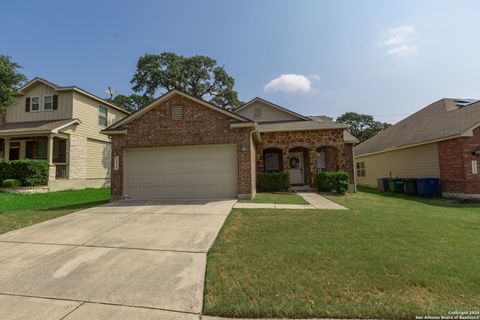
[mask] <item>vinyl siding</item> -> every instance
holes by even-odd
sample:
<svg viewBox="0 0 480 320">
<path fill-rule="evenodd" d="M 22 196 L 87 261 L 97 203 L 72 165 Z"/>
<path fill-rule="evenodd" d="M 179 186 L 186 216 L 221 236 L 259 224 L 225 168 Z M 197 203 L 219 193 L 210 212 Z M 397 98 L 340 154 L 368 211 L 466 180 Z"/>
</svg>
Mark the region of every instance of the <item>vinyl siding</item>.
<svg viewBox="0 0 480 320">
<path fill-rule="evenodd" d="M 110 141 L 108 136 L 101 134 L 100 131 L 105 128 L 105 127 L 98 124 L 99 111 L 98 106 L 102 104 L 93 99 L 81 94 L 75 92 L 73 95 L 73 117 L 80 119 L 82 123 L 77 130 L 77 134 L 85 136 L 89 138 L 104 141 Z M 126 116 L 126 114 L 116 109 L 103 105 L 108 108 L 108 125 L 110 125 Z"/>
<path fill-rule="evenodd" d="M 102 178 L 110 178 L 111 152 L 111 146 L 109 142 L 105 142 L 91 139 L 87 139 L 87 179 Z"/>
<path fill-rule="evenodd" d="M 26 97 L 39 96 L 40 98 L 40 108 L 43 109 L 43 97 L 47 95 L 52 95 L 56 94 L 53 88 L 42 83 L 38 83 L 27 90 L 23 96 L 16 97 L 14 103 L 7 108 L 6 117 L 6 122 L 27 122 L 32 121 L 55 120 L 68 119 L 72 118 L 72 92 L 62 92 L 58 93 L 58 109 L 50 111 L 28 112 L 25 111 L 25 101 Z"/>
<path fill-rule="evenodd" d="M 240 115 L 249 119 L 261 122 L 264 121 L 289 121 L 302 120 L 302 119 L 278 109 L 274 108 L 259 101 L 258 101 L 237 112 Z M 261 111 L 261 117 L 255 117 L 255 109 L 260 107 Z"/>
<path fill-rule="evenodd" d="M 365 161 L 365 169 L 366 177 L 357 176 L 356 179 L 358 185 L 377 187 L 377 178 L 386 177 L 417 178 L 426 177 L 431 177 L 440 178 L 440 172 L 437 143 L 434 143 L 425 145 L 387 152 L 372 155 L 362 156 L 355 156 L 355 169 L 357 161 Z"/>
</svg>

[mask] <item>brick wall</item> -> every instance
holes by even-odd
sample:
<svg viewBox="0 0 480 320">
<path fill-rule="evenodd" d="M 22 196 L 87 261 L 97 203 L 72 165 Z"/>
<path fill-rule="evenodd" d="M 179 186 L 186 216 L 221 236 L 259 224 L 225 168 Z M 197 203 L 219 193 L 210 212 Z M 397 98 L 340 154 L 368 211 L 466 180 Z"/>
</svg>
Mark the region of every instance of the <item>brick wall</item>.
<svg viewBox="0 0 480 320">
<path fill-rule="evenodd" d="M 251 147 L 250 136 L 251 128 L 240 128 L 232 129 L 230 125 L 234 119 L 221 113 L 180 95 L 175 95 L 128 124 L 128 135 L 113 135 L 112 140 L 112 152 L 118 152 L 120 167 L 121 169 L 123 164 L 123 149 L 128 148 L 197 145 L 218 144 L 236 144 L 238 161 L 238 194 L 252 194 L 251 167 Z M 117 197 L 123 195 L 123 170 L 112 170 L 112 196 Z M 183 105 L 183 120 L 172 120 L 172 106 Z"/>
<path fill-rule="evenodd" d="M 472 137 L 458 138 L 439 142 L 438 147 L 440 170 L 440 176 L 442 187 L 442 191 L 448 193 L 475 194 L 480 194 L 480 174 L 472 174 L 472 160 L 476 160 L 480 165 L 480 159 L 471 154 L 480 144 L 480 128 L 476 128 Z"/>
<path fill-rule="evenodd" d="M 351 184 L 353 184 L 355 179 L 354 174 L 354 165 L 353 148 L 353 144 L 345 144 L 344 152 L 345 156 L 345 170 L 349 175 L 349 180 Z"/>
</svg>

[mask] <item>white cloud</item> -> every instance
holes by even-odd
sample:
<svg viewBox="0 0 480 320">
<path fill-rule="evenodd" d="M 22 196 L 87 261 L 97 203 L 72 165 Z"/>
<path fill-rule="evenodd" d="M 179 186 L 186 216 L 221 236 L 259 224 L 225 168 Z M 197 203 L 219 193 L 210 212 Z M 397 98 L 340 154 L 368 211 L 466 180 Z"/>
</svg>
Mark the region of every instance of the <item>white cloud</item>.
<svg viewBox="0 0 480 320">
<path fill-rule="evenodd" d="M 264 87 L 264 91 L 275 91 L 296 92 L 307 93 L 312 91 L 312 80 L 320 81 L 320 76 L 315 74 L 307 76 L 299 74 L 283 74 L 278 77 L 268 82 Z"/>
<path fill-rule="evenodd" d="M 401 26 L 394 28 L 390 29 L 387 39 L 379 43 L 381 46 L 385 46 L 387 49 L 387 54 L 398 57 L 406 57 L 416 55 L 418 52 L 414 39 L 415 28 L 412 26 Z"/>
</svg>

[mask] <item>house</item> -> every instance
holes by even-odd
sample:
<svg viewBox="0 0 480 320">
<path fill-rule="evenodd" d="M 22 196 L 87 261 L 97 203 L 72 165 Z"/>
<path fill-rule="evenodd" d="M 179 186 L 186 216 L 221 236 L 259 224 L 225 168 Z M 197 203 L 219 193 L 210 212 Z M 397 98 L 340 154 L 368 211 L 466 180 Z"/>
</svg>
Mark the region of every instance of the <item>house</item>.
<svg viewBox="0 0 480 320">
<path fill-rule="evenodd" d="M 128 112 L 84 90 L 74 86 L 62 87 L 41 78 L 36 77 L 19 89 L 13 104 L 7 107 L 3 125 L 0 123 L 0 159 L 10 160 L 29 159 L 41 159 L 49 161 L 49 177 L 48 186 L 51 191 L 80 188 L 108 186 L 110 182 L 110 170 L 111 142 L 109 138 L 99 132 L 111 124 L 127 116 Z"/>
<path fill-rule="evenodd" d="M 427 177 L 439 178 L 443 194 L 449 196 L 472 197 L 480 197 L 480 177 L 479 173 L 480 151 L 480 101 L 467 99 L 441 99 L 392 126 L 368 140 L 355 147 L 355 157 L 358 185 L 377 186 L 377 178 L 386 177 L 418 178 Z"/>
<path fill-rule="evenodd" d="M 259 173 L 289 170 L 291 185 L 314 187 L 314 174 L 319 170 L 345 170 L 350 173 L 351 190 L 354 190 L 353 158 L 353 145 L 357 140 L 346 132 L 347 126 L 333 122 L 325 117 L 307 117 L 259 98 L 255 98 L 233 113 L 176 89 L 163 95 L 149 105 L 114 124 L 101 132 L 112 137 L 112 198 L 149 198 L 239 197 L 248 199 L 256 193 L 256 178 Z"/>
</svg>

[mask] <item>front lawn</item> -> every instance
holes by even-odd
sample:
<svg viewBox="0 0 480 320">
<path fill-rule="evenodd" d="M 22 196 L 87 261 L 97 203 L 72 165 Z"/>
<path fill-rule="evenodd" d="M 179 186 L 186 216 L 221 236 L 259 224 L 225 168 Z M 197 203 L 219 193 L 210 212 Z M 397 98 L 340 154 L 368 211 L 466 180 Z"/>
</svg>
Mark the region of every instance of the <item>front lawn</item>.
<svg viewBox="0 0 480 320">
<path fill-rule="evenodd" d="M 380 194 L 370 191 L 329 198 L 352 210 L 346 211 L 315 210 L 235 209 L 230 215 L 208 256 L 204 308 L 205 314 L 232 317 L 283 317 L 300 318 L 315 317 L 376 318 L 398 319 L 413 318 L 417 315 L 446 315 L 453 310 L 480 310 L 480 206 L 458 206 L 448 203 Z"/>
<path fill-rule="evenodd" d="M 287 204 L 307 204 L 309 203 L 296 193 L 292 192 L 258 192 L 253 200 L 241 200 L 238 202 L 245 203 L 264 203 Z"/>
<path fill-rule="evenodd" d="M 67 214 L 76 211 L 95 206 L 108 202 L 110 198 L 110 189 L 104 188 L 99 189 L 92 189 L 55 192 L 40 194 L 25 195 L 6 193 L 0 192 L 0 234 Z"/>
</svg>

